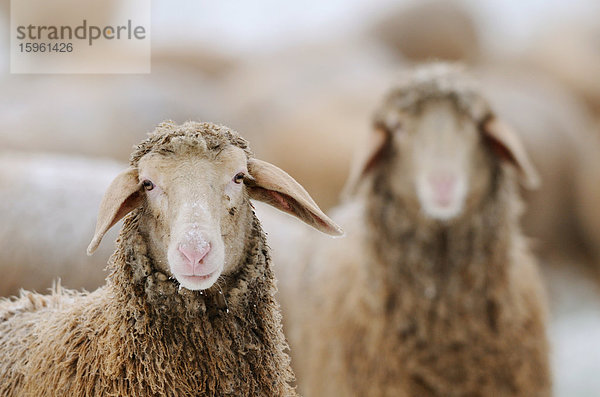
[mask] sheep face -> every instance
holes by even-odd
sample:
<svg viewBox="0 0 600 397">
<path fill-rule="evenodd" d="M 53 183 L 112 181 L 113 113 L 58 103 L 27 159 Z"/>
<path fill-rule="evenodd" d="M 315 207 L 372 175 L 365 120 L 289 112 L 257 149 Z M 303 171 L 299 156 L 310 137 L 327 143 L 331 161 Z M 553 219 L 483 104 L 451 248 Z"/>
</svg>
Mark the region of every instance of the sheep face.
<svg viewBox="0 0 600 397">
<path fill-rule="evenodd" d="M 238 136 L 233 131 L 208 123 L 188 122 L 181 126 L 165 123 L 160 125 L 155 133 L 139 145 L 129 168 L 118 175 L 108 188 L 101 203 L 95 233 L 87 251 L 90 256 L 97 248 L 106 232 L 128 213 L 138 208 L 137 230 L 145 240 L 150 256 L 157 267 L 175 278 L 181 286 L 191 290 L 209 289 L 222 274 L 229 274 L 245 263 L 245 255 L 252 255 L 247 249 L 247 236 L 255 225 L 249 198 L 263 201 L 299 219 L 322 232 L 333 235 L 342 235 L 341 229 L 322 212 L 303 187 L 284 171 L 269 163 L 249 157 L 249 152 L 243 149 L 247 146 L 230 143 Z M 210 146 L 200 132 L 204 132 L 211 142 Z M 220 139 L 220 145 L 213 144 Z"/>
<path fill-rule="evenodd" d="M 149 245 L 152 257 L 184 287 L 191 290 L 199 290 L 211 287 L 221 274 L 232 271 L 243 253 L 249 207 L 247 194 L 244 190 L 244 178 L 248 177 L 246 154 L 237 147 L 229 146 L 210 159 L 193 154 L 172 156 L 153 153 L 141 159 L 138 166 L 139 180 L 143 187 L 146 200 L 146 231 L 151 241 Z"/>
<path fill-rule="evenodd" d="M 390 91 L 376 110 L 373 129 L 354 163 L 346 189 L 346 194 L 355 192 L 362 186 L 371 186 L 365 193 L 380 194 L 379 188 L 385 188 L 412 214 L 437 222 L 448 222 L 462 217 L 481 202 L 485 195 L 490 193 L 495 176 L 499 172 L 512 174 L 515 170 L 522 185 L 530 189 L 539 186 L 539 177 L 527 155 L 517 133 L 495 115 L 485 98 L 480 94 L 476 84 L 457 66 L 441 63 L 433 63 L 417 68 Z"/>
<path fill-rule="evenodd" d="M 480 200 L 490 183 L 492 167 L 487 149 L 482 143 L 482 139 L 478 126 L 472 119 L 457 112 L 449 101 L 434 101 L 423 105 L 419 117 L 407 117 L 391 133 L 393 148 L 397 153 L 391 158 L 393 168 L 397 170 L 391 181 L 391 186 L 394 192 L 408 203 L 413 203 L 423 215 L 434 220 L 447 221 L 460 216 L 469 206 L 474 205 Z"/>
</svg>

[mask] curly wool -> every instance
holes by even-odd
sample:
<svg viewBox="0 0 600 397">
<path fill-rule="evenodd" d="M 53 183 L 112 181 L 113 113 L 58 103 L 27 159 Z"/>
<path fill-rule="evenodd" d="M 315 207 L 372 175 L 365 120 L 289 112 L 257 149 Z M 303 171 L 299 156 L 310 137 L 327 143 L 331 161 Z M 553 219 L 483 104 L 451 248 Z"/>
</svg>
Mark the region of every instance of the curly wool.
<svg viewBox="0 0 600 397">
<path fill-rule="evenodd" d="M 158 270 L 149 254 L 146 237 L 139 232 L 139 224 L 144 210 L 142 206 L 126 218 L 114 253 L 109 264 L 110 273 L 106 285 L 92 293 L 79 293 L 57 289 L 49 296 L 26 292 L 17 300 L 0 302 L 0 349 L 4 358 L 0 367 L 0 396 L 100 395 L 105 396 L 131 396 L 154 395 L 179 396 L 292 396 L 297 394 L 290 385 L 293 380 L 286 343 L 282 331 L 278 304 L 273 297 L 276 290 L 264 233 L 256 216 L 251 216 L 244 260 L 233 274 L 225 275 L 210 289 L 202 291 L 180 289 L 177 282 Z M 220 131 L 225 128 L 206 124 L 186 123 L 181 130 L 172 125 L 150 136 L 148 141 L 140 145 L 132 161 L 139 160 L 138 154 L 152 150 L 173 150 L 168 143 L 173 136 L 185 136 L 187 142 L 198 142 L 198 138 L 183 131 L 189 127 L 199 131 L 216 131 L 213 142 L 219 142 Z M 235 133 L 225 133 L 220 143 L 246 145 Z M 217 148 L 206 139 L 210 150 Z"/>
<path fill-rule="evenodd" d="M 253 154 L 249 147 L 249 143 L 236 132 L 224 126 L 206 122 L 194 122 L 188 121 L 181 125 L 177 125 L 172 121 L 166 121 L 159 124 L 154 132 L 150 133 L 147 139 L 140 143 L 135 149 L 130 158 L 130 165 L 136 166 L 142 157 L 152 152 L 167 154 L 181 153 L 183 151 L 191 149 L 193 150 L 202 149 L 206 153 L 216 155 L 224 148 L 229 145 L 236 146 L 244 150 L 248 157 L 252 157 Z"/>
</svg>

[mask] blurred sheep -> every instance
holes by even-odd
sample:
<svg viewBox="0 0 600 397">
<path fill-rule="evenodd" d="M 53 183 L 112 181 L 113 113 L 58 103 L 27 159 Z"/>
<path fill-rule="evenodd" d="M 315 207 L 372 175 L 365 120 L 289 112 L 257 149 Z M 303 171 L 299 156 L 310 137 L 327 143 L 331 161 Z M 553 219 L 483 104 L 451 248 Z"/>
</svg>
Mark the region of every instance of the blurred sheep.
<svg viewBox="0 0 600 397">
<path fill-rule="evenodd" d="M 385 16 L 372 27 L 372 34 L 380 39 L 391 49 L 407 59 L 416 62 L 437 59 L 475 63 L 481 56 L 481 51 L 476 23 L 468 8 L 456 1 L 450 1 L 429 0 L 422 2 L 414 2 L 386 12 Z"/>
<path fill-rule="evenodd" d="M 499 396 L 548 396 L 551 392 L 548 347 L 546 336 L 546 302 L 536 264 L 518 222 L 522 209 L 518 183 L 533 189 L 540 181 L 517 135 L 495 114 L 477 88 L 461 70 L 443 63 L 421 66 L 391 90 L 377 109 L 372 132 L 358 154 L 348 185 L 348 196 L 333 213 L 346 232 L 345 239 L 333 240 L 303 235 L 274 250 L 274 257 L 279 264 L 280 293 L 286 330 L 301 393 L 318 396 L 461 396 L 472 395 Z"/>
<path fill-rule="evenodd" d="M 0 157 L 0 210 L 0 270 L 3 275 L 0 279 L 0 296 L 16 295 L 20 288 L 44 291 L 52 285 L 53 280 L 61 278 L 63 285 L 74 288 L 94 289 L 103 283 L 108 259 L 113 250 L 117 232 L 111 232 L 95 257 L 88 257 L 85 253 L 89 235 L 94 229 L 96 212 L 105 189 L 122 168 L 122 164 L 112 160 L 92 159 L 75 156 L 13 152 L 1 152 Z"/>
</svg>

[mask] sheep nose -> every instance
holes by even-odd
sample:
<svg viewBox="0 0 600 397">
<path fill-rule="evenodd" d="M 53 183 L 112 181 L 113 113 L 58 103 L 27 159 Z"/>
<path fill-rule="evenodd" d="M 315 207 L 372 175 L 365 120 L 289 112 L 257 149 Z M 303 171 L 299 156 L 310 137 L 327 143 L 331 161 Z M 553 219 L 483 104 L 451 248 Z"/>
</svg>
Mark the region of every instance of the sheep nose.
<svg viewBox="0 0 600 397">
<path fill-rule="evenodd" d="M 443 173 L 439 173 L 441 174 L 430 175 L 428 179 L 431 186 L 433 190 L 434 199 L 437 204 L 445 206 L 449 205 L 452 201 L 457 183 L 457 179 L 454 175 Z"/>
<path fill-rule="evenodd" d="M 178 249 L 183 256 L 187 259 L 192 266 L 199 264 L 206 256 L 210 252 L 211 246 L 207 241 L 201 241 L 195 244 L 183 244 L 179 245 Z"/>
<path fill-rule="evenodd" d="M 445 195 L 449 195 L 452 191 L 456 183 L 456 178 L 451 175 L 430 175 L 429 180 L 433 187 L 441 194 Z"/>
</svg>

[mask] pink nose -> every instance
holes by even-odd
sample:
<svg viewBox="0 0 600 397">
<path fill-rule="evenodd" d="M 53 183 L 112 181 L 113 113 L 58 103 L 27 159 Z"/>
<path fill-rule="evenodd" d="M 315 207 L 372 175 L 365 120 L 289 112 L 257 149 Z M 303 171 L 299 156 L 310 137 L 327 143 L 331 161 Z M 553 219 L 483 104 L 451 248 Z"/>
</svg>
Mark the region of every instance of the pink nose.
<svg viewBox="0 0 600 397">
<path fill-rule="evenodd" d="M 195 274 L 200 268 L 201 262 L 206 256 L 210 251 L 211 247 L 209 242 L 202 241 L 196 244 L 181 244 L 178 248 L 180 252 L 188 261 L 190 266 Z"/>
<path fill-rule="evenodd" d="M 444 204 L 448 204 L 452 197 L 456 183 L 456 177 L 449 175 L 432 175 L 429 177 L 429 181 L 433 187 L 437 201 Z"/>
</svg>

